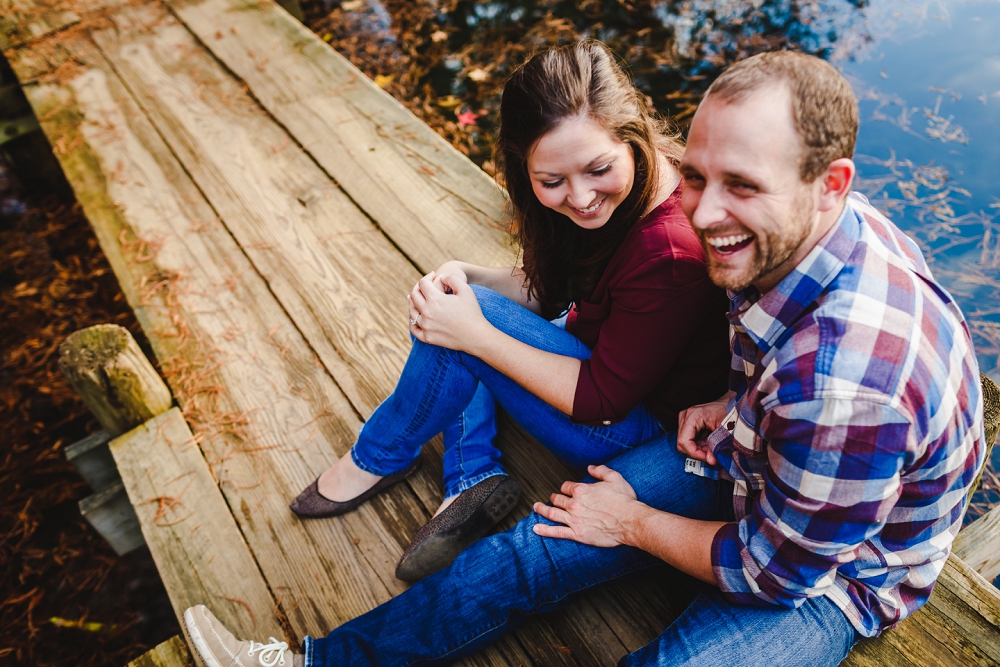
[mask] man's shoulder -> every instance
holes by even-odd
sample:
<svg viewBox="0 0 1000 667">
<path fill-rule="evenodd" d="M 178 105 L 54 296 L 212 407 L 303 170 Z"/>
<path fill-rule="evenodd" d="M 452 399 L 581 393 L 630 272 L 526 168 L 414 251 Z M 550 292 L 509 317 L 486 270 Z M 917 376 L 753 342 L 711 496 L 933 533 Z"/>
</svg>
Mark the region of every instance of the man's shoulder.
<svg viewBox="0 0 1000 667">
<path fill-rule="evenodd" d="M 960 311 L 951 296 L 934 280 L 916 244 L 862 198 L 848 202 L 858 217 L 858 234 L 854 249 L 843 267 L 790 330 L 784 342 L 776 348 L 772 365 L 778 385 L 794 382 L 802 387 L 802 399 L 834 396 L 883 401 L 901 407 L 919 403 L 948 383 L 948 369 L 957 362 L 974 369 L 971 341 Z"/>
</svg>

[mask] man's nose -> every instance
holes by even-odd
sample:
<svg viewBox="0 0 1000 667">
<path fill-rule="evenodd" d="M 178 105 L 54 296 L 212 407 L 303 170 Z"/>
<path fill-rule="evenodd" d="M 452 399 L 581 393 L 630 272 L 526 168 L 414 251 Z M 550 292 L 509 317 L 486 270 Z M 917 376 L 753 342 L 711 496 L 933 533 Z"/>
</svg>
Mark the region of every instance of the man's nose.
<svg viewBox="0 0 1000 667">
<path fill-rule="evenodd" d="M 698 194 L 696 204 L 691 216 L 692 227 L 699 230 L 705 230 L 725 221 L 728 215 L 723 205 L 721 188 L 707 186 Z"/>
</svg>

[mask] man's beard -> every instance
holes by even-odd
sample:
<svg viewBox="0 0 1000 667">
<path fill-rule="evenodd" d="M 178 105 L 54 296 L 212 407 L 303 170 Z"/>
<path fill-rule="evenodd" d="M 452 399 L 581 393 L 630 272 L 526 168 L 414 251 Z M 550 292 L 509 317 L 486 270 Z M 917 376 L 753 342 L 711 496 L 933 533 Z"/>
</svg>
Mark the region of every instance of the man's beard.
<svg viewBox="0 0 1000 667">
<path fill-rule="evenodd" d="M 801 193 L 793 203 L 788 215 L 777 230 L 767 233 L 762 237 L 757 235 L 751 242 L 754 252 L 750 264 L 745 268 L 736 270 L 721 264 L 714 257 L 703 234 L 699 234 L 708 257 L 709 278 L 718 286 L 734 291 L 740 291 L 761 278 L 769 274 L 791 258 L 810 235 L 815 211 L 813 207 L 811 193 L 808 188 L 803 188 Z"/>
</svg>

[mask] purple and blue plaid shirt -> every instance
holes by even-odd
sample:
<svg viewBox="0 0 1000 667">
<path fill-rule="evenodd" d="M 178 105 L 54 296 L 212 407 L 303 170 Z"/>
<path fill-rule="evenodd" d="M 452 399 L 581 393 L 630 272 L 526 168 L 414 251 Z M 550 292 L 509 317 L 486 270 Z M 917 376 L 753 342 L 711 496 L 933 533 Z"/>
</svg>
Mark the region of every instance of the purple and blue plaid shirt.
<svg viewBox="0 0 1000 667">
<path fill-rule="evenodd" d="M 724 477 L 735 482 L 734 507 L 737 521 L 720 528 L 712 547 L 713 566 L 723 593 L 735 603 L 795 607 L 808 598 L 824 594 L 839 607 L 862 636 L 874 636 L 909 615 L 926 601 L 959 529 L 968 491 L 983 461 L 982 402 L 979 377 L 968 328 L 953 298 L 935 282 L 917 246 L 859 195 L 852 194 L 838 223 L 779 286 L 762 296 L 752 287 L 732 295 L 730 389 L 736 394 L 727 417 L 709 439 Z"/>
</svg>

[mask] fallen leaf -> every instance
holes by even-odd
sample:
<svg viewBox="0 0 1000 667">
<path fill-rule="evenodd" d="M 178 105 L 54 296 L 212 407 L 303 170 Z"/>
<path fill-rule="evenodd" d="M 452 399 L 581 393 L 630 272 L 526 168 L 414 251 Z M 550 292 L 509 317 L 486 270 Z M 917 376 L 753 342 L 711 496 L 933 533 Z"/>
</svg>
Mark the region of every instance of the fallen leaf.
<svg viewBox="0 0 1000 667">
<path fill-rule="evenodd" d="M 431 40 L 436 43 L 447 40 L 448 36 L 446 32 L 441 30 L 438 30 L 431 34 Z"/>
<path fill-rule="evenodd" d="M 374 77 L 374 81 L 377 86 L 384 89 L 389 84 L 393 81 L 394 75 L 377 75 Z"/>
<path fill-rule="evenodd" d="M 325 42 L 329 42 L 331 41 L 333 37 L 333 33 L 326 33 L 322 35 L 321 39 Z"/>
<path fill-rule="evenodd" d="M 453 95 L 448 95 L 448 96 L 441 98 L 437 100 L 437 105 L 444 108 L 452 108 L 456 107 L 463 101 L 457 97 Z"/>
<path fill-rule="evenodd" d="M 467 73 L 468 78 L 474 81 L 479 82 L 486 81 L 489 77 L 489 73 L 485 70 L 480 68 L 476 68 Z"/>
<path fill-rule="evenodd" d="M 470 110 L 466 110 L 456 114 L 460 128 L 470 125 L 475 125 L 479 114 Z"/>
<path fill-rule="evenodd" d="M 345 11 L 354 11 L 360 9 L 364 4 L 364 0 L 351 0 L 349 1 L 341 2 L 340 5 L 341 9 Z"/>
</svg>

